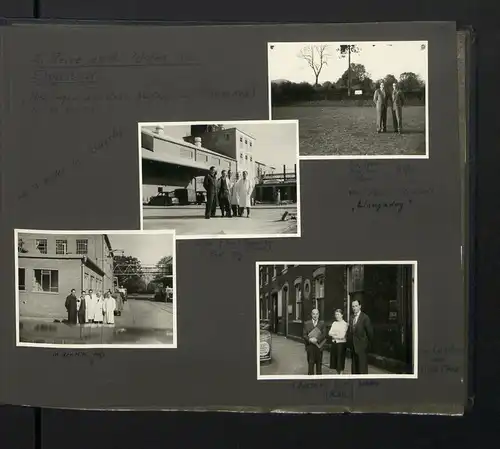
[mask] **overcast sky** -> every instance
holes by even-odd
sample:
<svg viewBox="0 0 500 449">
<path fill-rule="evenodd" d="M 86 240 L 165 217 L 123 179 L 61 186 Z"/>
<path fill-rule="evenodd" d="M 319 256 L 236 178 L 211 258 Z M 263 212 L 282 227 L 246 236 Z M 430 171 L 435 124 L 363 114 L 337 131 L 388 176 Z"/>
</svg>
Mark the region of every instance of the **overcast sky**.
<svg viewBox="0 0 500 449">
<path fill-rule="evenodd" d="M 256 139 L 253 151 L 255 160 L 279 169 L 284 165 L 293 170 L 294 164 L 298 163 L 297 158 L 297 137 L 296 132 L 297 126 L 293 123 L 280 123 L 277 121 L 269 121 L 267 122 L 253 123 L 249 122 L 244 124 L 218 123 L 222 125 L 226 128 L 236 128 L 250 135 Z M 190 124 L 185 125 L 167 125 L 164 129 L 166 135 L 179 139 L 190 135 Z"/>
<path fill-rule="evenodd" d="M 356 44 L 361 51 L 357 54 L 351 54 L 351 63 L 364 65 L 372 80 L 377 81 L 389 74 L 394 75 L 398 80 L 402 72 L 413 72 L 420 76 L 422 80 L 427 81 L 427 43 L 423 41 L 388 41 L 386 42 L 365 42 L 357 43 L 353 42 L 349 44 Z M 305 60 L 298 57 L 301 49 L 310 43 L 278 43 L 269 48 L 269 75 L 271 80 L 285 79 L 294 82 L 305 82 L 314 83 L 315 79 L 313 72 Z M 326 81 L 336 82 L 347 69 L 348 62 L 346 57 L 341 59 L 337 50 L 341 44 L 348 44 L 347 42 L 324 42 L 328 47 L 329 58 L 327 66 L 323 68 L 319 80 L 320 84 Z"/>
<path fill-rule="evenodd" d="M 118 249 L 124 251 L 123 255 L 130 256 L 138 258 L 143 265 L 155 265 L 162 258 L 166 256 L 173 256 L 173 250 L 174 240 L 172 234 L 108 234 L 113 251 Z"/>
</svg>

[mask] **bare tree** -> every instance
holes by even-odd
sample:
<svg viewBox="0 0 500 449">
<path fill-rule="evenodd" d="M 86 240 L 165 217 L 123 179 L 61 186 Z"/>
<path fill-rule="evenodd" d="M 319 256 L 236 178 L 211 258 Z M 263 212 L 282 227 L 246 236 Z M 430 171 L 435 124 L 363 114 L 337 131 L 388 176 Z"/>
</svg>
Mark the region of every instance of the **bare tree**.
<svg viewBox="0 0 500 449">
<path fill-rule="evenodd" d="M 355 54 L 360 52 L 360 48 L 355 45 L 346 44 L 342 44 L 337 50 L 341 58 L 347 57 L 348 61 L 348 70 L 347 68 L 348 75 L 347 80 L 348 96 L 352 95 L 351 94 L 351 82 L 352 78 L 351 67 L 351 54 Z"/>
<path fill-rule="evenodd" d="M 318 80 L 322 70 L 324 66 L 328 65 L 328 60 L 330 56 L 328 52 L 328 45 L 308 45 L 310 46 L 303 47 L 299 53 L 298 57 L 305 60 L 309 66 L 313 71 L 315 78 L 315 87 L 319 84 Z"/>
</svg>

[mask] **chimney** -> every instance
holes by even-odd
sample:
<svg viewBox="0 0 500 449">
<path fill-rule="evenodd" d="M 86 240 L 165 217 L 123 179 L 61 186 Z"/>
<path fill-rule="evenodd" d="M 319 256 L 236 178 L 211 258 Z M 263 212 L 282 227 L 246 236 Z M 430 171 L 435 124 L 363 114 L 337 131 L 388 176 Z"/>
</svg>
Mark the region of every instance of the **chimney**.
<svg viewBox="0 0 500 449">
<path fill-rule="evenodd" d="M 157 125 L 154 132 L 157 134 L 162 135 L 164 134 L 164 128 L 163 126 Z"/>
<path fill-rule="evenodd" d="M 194 140 L 194 145 L 199 148 L 203 147 L 202 146 L 202 141 L 201 137 L 195 137 Z"/>
</svg>

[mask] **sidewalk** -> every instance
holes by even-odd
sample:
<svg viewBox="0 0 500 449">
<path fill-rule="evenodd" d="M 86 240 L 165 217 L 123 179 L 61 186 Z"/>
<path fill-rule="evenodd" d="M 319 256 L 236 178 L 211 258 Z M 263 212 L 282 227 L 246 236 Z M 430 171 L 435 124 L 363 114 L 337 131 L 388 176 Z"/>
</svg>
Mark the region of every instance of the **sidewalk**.
<svg viewBox="0 0 500 449">
<path fill-rule="evenodd" d="M 285 337 L 272 334 L 272 362 L 266 365 L 261 365 L 260 370 L 260 375 L 307 375 L 308 370 L 306 353 L 303 343 L 288 339 Z M 330 354 L 328 350 L 323 350 L 323 361 L 322 374 L 331 375 L 337 375 L 336 371 L 329 368 L 329 362 Z M 385 370 L 369 365 L 368 374 L 391 374 Z M 351 359 L 347 358 L 345 366 L 344 375 L 351 375 Z"/>
</svg>

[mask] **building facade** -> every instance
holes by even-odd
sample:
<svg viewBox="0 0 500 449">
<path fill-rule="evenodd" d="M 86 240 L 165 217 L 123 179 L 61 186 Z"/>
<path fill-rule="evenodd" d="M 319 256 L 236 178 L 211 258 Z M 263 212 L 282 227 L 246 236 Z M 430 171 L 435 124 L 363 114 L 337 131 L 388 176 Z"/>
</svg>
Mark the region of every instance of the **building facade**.
<svg viewBox="0 0 500 449">
<path fill-rule="evenodd" d="M 370 317 L 374 330 L 374 338 L 370 350 L 370 363 L 392 372 L 403 373 L 413 373 L 413 303 L 414 267 L 410 265 L 261 265 L 259 269 L 259 285 L 260 319 L 269 322 L 271 331 L 289 338 L 302 341 L 303 323 L 310 318 L 312 309 L 317 308 L 320 312 L 320 316 L 329 328 L 333 322 L 335 309 L 344 310 L 344 319 L 348 322 L 351 312 L 351 302 L 356 299 L 361 301 L 363 311 Z"/>
<path fill-rule="evenodd" d="M 78 295 L 83 290 L 105 291 L 114 287 L 113 264 L 113 255 L 111 245 L 107 235 L 47 234 L 25 234 L 18 235 L 18 286 L 21 315 L 39 314 L 50 313 L 55 310 L 60 310 L 64 313 L 64 301 L 71 289 L 75 289 Z"/>
<path fill-rule="evenodd" d="M 245 133 L 237 128 L 227 128 L 198 133 L 186 139 L 190 139 L 201 138 L 201 142 L 202 146 L 215 152 L 220 153 L 232 159 L 236 160 L 236 171 L 240 173 L 244 171 L 248 171 L 248 177 L 253 180 L 256 176 L 256 169 L 254 157 L 254 150 L 256 142 L 255 138 Z"/>
</svg>

